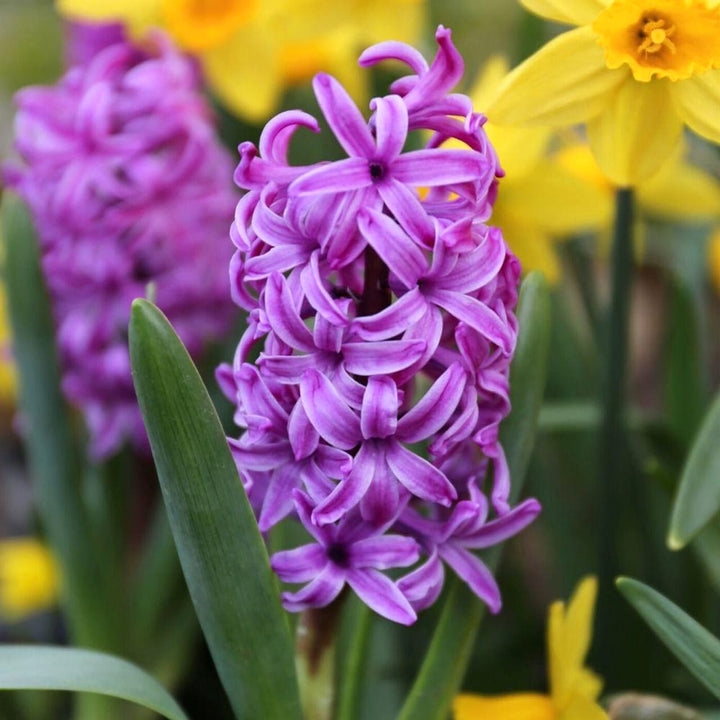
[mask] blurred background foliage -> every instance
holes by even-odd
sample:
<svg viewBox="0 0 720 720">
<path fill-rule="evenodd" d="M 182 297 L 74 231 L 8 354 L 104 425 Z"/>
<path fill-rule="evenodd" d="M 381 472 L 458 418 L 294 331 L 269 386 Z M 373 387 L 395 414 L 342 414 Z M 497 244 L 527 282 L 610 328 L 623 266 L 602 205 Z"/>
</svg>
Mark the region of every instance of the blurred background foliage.
<svg viewBox="0 0 720 720">
<path fill-rule="evenodd" d="M 720 216 L 720 199 L 714 212 L 699 219 L 661 219 L 652 206 L 641 213 L 642 235 L 632 299 L 629 390 L 631 461 L 616 484 L 614 545 L 601 542 L 601 490 L 595 476 L 603 336 L 603 316 L 607 293 L 607 250 L 603 235 L 578 234 L 557 245 L 561 274 L 553 289 L 552 339 L 548 385 L 525 495 L 537 497 L 545 509 L 536 524 L 508 544 L 498 578 L 505 601 L 501 615 L 485 618 L 466 680 L 466 689 L 488 694 L 546 689 L 545 620 L 547 607 L 554 599 L 567 597 L 581 576 L 598 571 L 601 553 L 613 552 L 620 573 L 642 579 L 670 597 L 717 635 L 720 630 L 720 520 L 716 519 L 688 549 L 671 553 L 665 541 L 672 498 L 689 446 L 720 382 L 720 287 L 711 283 L 712 268 L 720 277 L 720 249 L 710 250 L 709 240 Z M 658 693 L 701 708 L 713 705 L 712 697 L 685 671 L 614 591 L 605 591 L 598 612 L 601 617 L 589 663 L 605 678 L 607 693 L 631 690 Z M 453 29 L 453 38 L 466 61 L 466 92 L 472 86 L 486 60 L 501 53 L 515 65 L 558 31 L 508 0 L 434 0 L 422 48 L 430 53 L 433 29 L 439 22 Z M 0 0 L 0 150 L 4 159 L 11 153 L 12 93 L 24 85 L 53 82 L 62 70 L 62 27 L 49 0 Z M 415 673 L 437 618 L 439 603 L 408 630 L 374 617 L 370 627 L 370 663 L 364 696 L 365 718 L 393 718 Z M 0 537 L 17 535 L 34 529 L 32 505 L 19 446 L 10 429 L 11 409 L 2 411 L 2 442 L 0 446 Z M 183 697 L 190 708 L 218 702 L 208 652 L 200 648 Z M 64 629 L 51 611 L 20 623 L 0 625 L 0 640 L 46 638 L 61 642 Z M 688 157 L 718 185 L 720 158 L 719 150 L 695 139 L 690 141 Z M 218 106 L 222 137 L 230 145 L 259 136 L 259 127 L 240 122 Z M 283 104 L 316 112 L 308 84 L 288 91 Z M 328 154 L 321 135 L 294 147 L 298 160 Z M 212 717 L 222 718 L 227 709 L 213 706 Z M 19 702 L 54 703 L 53 696 Z"/>
</svg>

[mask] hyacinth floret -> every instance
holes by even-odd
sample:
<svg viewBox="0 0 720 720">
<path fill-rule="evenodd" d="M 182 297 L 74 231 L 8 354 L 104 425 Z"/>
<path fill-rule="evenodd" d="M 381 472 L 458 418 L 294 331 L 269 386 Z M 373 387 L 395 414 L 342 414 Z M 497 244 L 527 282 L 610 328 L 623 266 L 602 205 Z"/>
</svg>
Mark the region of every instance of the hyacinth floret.
<svg viewBox="0 0 720 720">
<path fill-rule="evenodd" d="M 75 26 L 71 35 L 75 63 L 55 86 L 27 88 L 17 93 L 16 146 L 24 164 L 5 168 L 6 182 L 20 193 L 31 209 L 41 244 L 43 270 L 53 307 L 63 371 L 63 389 L 70 400 L 82 410 L 90 433 L 90 454 L 97 460 L 113 454 L 127 439 L 143 449 L 148 444 L 132 384 L 126 331 L 133 298 L 145 296 L 150 282 L 154 286 L 156 303 L 168 316 L 191 354 L 199 354 L 207 340 L 221 336 L 228 328 L 235 311 L 227 293 L 227 227 L 238 199 L 229 179 L 233 163 L 216 138 L 210 109 L 202 96 L 196 67 L 173 48 L 167 37 L 157 34 L 141 49 L 124 40 L 118 26 Z"/>
<path fill-rule="evenodd" d="M 436 33 L 438 51 L 431 65 L 414 48 L 390 41 L 365 50 L 359 61 L 366 66 L 390 59 L 406 63 L 412 72 L 393 83 L 390 94 L 372 100 L 367 120 L 335 78 L 320 73 L 312 85 L 325 121 L 348 157 L 301 167 L 289 163 L 289 144 L 298 129 L 320 132 L 318 120 L 303 111 L 285 111 L 266 124 L 258 146 L 243 142 L 234 180 L 246 192 L 238 204 L 231 234 L 236 250 L 230 268 L 233 299 L 248 312 L 248 326 L 240 340 L 233 364 L 219 367 L 218 381 L 236 406 L 235 421 L 244 431 L 229 443 L 263 534 L 287 516 L 299 520 L 315 542 L 273 555 L 272 566 L 283 581 L 304 586 L 282 597 L 291 612 L 330 604 L 347 584 L 371 609 L 405 625 L 439 596 L 447 565 L 496 613 L 502 604 L 495 579 L 473 551 L 498 543 L 522 530 L 540 511 L 533 499 L 509 506 L 510 473 L 498 435 L 499 424 L 509 411 L 509 368 L 517 338 L 516 306 L 520 267 L 497 229 L 488 224 L 502 169 L 468 97 L 451 92 L 463 74 L 463 60 L 452 43 L 450 31 L 441 26 Z M 442 147 L 451 137 L 462 141 L 464 149 Z M 419 137 L 429 139 L 421 149 L 410 149 Z"/>
</svg>

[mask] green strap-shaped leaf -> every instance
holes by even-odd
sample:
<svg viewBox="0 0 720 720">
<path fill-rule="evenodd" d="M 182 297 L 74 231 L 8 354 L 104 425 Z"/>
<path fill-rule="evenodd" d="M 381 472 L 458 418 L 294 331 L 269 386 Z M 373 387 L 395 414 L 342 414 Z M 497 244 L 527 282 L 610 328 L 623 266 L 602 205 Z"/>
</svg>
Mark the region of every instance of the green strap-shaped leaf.
<svg viewBox="0 0 720 720">
<path fill-rule="evenodd" d="M 643 618 L 662 641 L 690 672 L 708 688 L 716 697 L 720 698 L 720 641 L 677 606 L 658 592 L 640 582 L 629 578 L 621 578 L 617 580 L 618 589 Z"/>
<path fill-rule="evenodd" d="M 294 665 L 293 647 L 285 614 L 282 609 L 266 551 L 220 423 L 207 392 L 187 352 L 161 311 L 145 300 L 134 301 L 130 327 L 130 347 L 135 386 L 151 444 L 169 520 L 190 594 L 220 677 L 237 717 L 249 720 L 299 720 L 301 714 Z"/>
<path fill-rule="evenodd" d="M 707 406 L 708 390 L 707 374 L 705 369 L 702 324 L 702 296 L 680 278 L 675 278 L 671 288 L 670 313 L 666 326 L 663 369 L 664 398 L 668 423 L 675 436 L 689 447 L 697 431 Z"/>
<path fill-rule="evenodd" d="M 550 340 L 550 300 L 546 281 L 540 272 L 533 272 L 526 277 L 521 287 L 517 316 L 519 328 L 518 342 L 510 373 L 510 396 L 512 411 L 500 427 L 500 439 L 506 454 L 512 480 L 511 501 L 517 501 L 525 478 L 535 440 L 536 431 L 545 387 Z"/>
<path fill-rule="evenodd" d="M 99 652 L 79 649 L 47 646 L 0 646 L 0 690 L 59 690 L 94 693 L 124 699 L 158 712 L 170 720 L 188 720 L 186 715 L 174 699 L 154 678 L 138 667 L 122 659 Z"/>
<path fill-rule="evenodd" d="M 671 549 L 680 549 L 690 541 L 720 510 L 720 426 L 720 394 L 718 394 L 704 420 L 684 468 L 672 512 L 667 543 Z"/>
<path fill-rule="evenodd" d="M 519 333 L 518 343 L 510 374 L 512 411 L 501 427 L 501 440 L 509 463 L 512 481 L 511 501 L 516 501 L 519 496 L 531 455 L 545 384 L 550 333 L 550 305 L 546 282 L 540 273 L 531 273 L 522 284 L 518 311 Z M 453 578 L 447 598 L 425 659 L 401 712 L 398 720 L 445 720 L 453 698 L 460 688 L 479 626 L 485 610 L 484 606 L 461 580 Z M 496 547 L 486 554 L 488 565 L 495 570 L 500 558 L 500 547 Z"/>
<path fill-rule="evenodd" d="M 116 629 L 107 610 L 111 603 L 103 578 L 102 569 L 81 493 L 82 465 L 75 444 L 70 413 L 60 389 L 60 370 L 55 346 L 54 327 L 49 301 L 40 269 L 38 245 L 28 211 L 19 199 L 6 192 L 3 196 L 3 232 L 6 251 L 5 276 L 13 334 L 13 348 L 20 373 L 20 405 L 24 420 L 25 440 L 35 492 L 43 525 L 60 563 L 63 579 L 63 598 L 75 641 L 80 645 L 110 649 L 118 646 Z"/>
</svg>

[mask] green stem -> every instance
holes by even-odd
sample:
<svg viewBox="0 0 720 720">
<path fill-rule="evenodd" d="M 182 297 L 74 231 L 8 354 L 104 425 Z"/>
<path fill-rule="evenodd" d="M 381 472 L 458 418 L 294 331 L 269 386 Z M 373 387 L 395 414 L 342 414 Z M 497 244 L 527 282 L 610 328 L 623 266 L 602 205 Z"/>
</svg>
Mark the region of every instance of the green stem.
<svg viewBox="0 0 720 720">
<path fill-rule="evenodd" d="M 334 701 L 334 672 L 336 652 L 336 639 L 342 601 L 342 597 L 324 608 L 312 608 L 304 611 L 299 619 L 296 635 L 296 666 L 304 720 L 331 720 Z"/>
<path fill-rule="evenodd" d="M 335 720 L 355 720 L 358 716 L 360 697 L 362 692 L 365 663 L 370 639 L 372 614 L 368 606 L 361 602 L 351 609 L 356 610 L 352 614 L 353 628 L 346 660 L 342 669 L 339 684 L 338 708 Z"/>
<path fill-rule="evenodd" d="M 612 621 L 612 607 L 615 603 L 613 581 L 619 570 L 619 560 L 616 546 L 622 484 L 626 466 L 627 440 L 627 427 L 625 409 L 631 285 L 633 262 L 633 247 L 634 201 L 632 189 L 621 188 L 616 191 L 616 208 L 611 263 L 611 294 L 606 337 L 606 358 L 602 388 L 602 418 L 598 441 L 598 488 L 600 500 L 600 547 L 599 572 L 600 598 L 598 609 L 597 647 L 602 667 L 610 667 L 612 660 L 612 650 L 609 644 Z"/>
<path fill-rule="evenodd" d="M 453 698 L 461 685 L 480 624 L 486 608 L 462 581 L 454 577 L 450 582 L 450 589 L 423 664 L 397 720 L 442 720 L 446 717 Z M 495 566 L 499 557 L 499 552 L 493 552 Z"/>
</svg>

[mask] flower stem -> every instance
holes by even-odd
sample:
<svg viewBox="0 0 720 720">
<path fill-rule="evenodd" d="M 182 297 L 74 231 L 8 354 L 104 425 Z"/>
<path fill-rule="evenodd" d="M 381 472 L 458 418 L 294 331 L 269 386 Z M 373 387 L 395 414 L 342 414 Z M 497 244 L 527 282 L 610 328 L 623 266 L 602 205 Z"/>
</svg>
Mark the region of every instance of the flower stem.
<svg viewBox="0 0 720 720">
<path fill-rule="evenodd" d="M 304 720 L 331 720 L 334 701 L 334 673 L 336 649 L 336 639 L 342 601 L 342 596 L 325 608 L 313 608 L 303 611 L 298 622 L 296 637 L 296 666 L 301 698 Z"/>
<path fill-rule="evenodd" d="M 363 688 L 363 678 L 371 632 L 372 611 L 362 601 L 357 601 L 347 607 L 351 612 L 350 618 L 352 622 L 352 634 L 345 663 L 341 670 L 339 682 L 336 720 L 355 720 L 358 716 L 360 699 Z"/>
<path fill-rule="evenodd" d="M 617 520 L 627 451 L 627 428 L 624 410 L 626 386 L 631 284 L 632 280 L 634 205 L 633 190 L 619 187 L 616 192 L 616 205 L 611 264 L 611 294 L 606 333 L 606 357 L 602 386 L 602 418 L 598 442 L 598 483 L 600 502 L 600 552 L 599 569 L 600 601 L 598 605 L 598 620 L 597 647 L 601 660 L 601 667 L 610 667 L 612 652 L 607 640 L 610 636 L 614 598 L 613 581 L 619 570 L 616 544 L 618 536 Z"/>
</svg>

